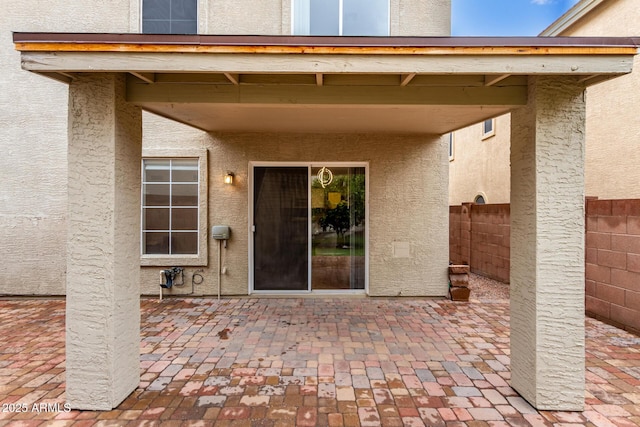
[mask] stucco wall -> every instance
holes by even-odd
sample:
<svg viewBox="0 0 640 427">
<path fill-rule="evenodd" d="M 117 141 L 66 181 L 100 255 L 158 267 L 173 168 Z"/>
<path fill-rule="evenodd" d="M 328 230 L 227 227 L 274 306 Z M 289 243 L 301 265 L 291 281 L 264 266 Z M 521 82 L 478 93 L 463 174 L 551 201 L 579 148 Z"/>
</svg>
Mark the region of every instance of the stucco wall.
<svg viewBox="0 0 640 427">
<path fill-rule="evenodd" d="M 446 139 L 431 136 L 385 135 L 358 134 L 352 135 L 324 134 L 252 134 L 226 133 L 210 135 L 209 140 L 183 144 L 192 147 L 206 147 L 209 151 L 209 226 L 223 224 L 231 226 L 232 236 L 222 254 L 223 263 L 228 272 L 222 276 L 222 293 L 226 295 L 245 295 L 248 291 L 249 258 L 248 235 L 249 161 L 309 162 L 338 161 L 369 162 L 369 187 L 370 295 L 422 295 L 445 296 L 447 291 L 448 229 L 441 224 L 448 219 L 447 195 Z M 217 294 L 217 243 L 209 241 L 209 264 L 206 268 L 195 267 L 186 269 L 185 286 L 172 289 L 172 293 L 190 293 L 193 274 L 198 273 L 204 278 L 201 284 L 195 286 L 195 294 Z M 142 271 L 142 293 L 158 294 L 158 267 L 145 267 Z M 393 242 L 409 242 L 411 250 L 410 258 L 393 258 Z M 225 186 L 221 180 L 226 171 L 234 171 L 236 179 L 233 186 Z M 167 142 L 158 142 L 155 147 L 162 148 Z"/>
<path fill-rule="evenodd" d="M 210 34 L 260 34 L 265 35 L 290 34 L 290 1 L 284 0 L 262 0 L 258 2 L 251 0 L 209 0 L 207 7 L 208 15 L 208 23 L 206 32 Z"/>
<path fill-rule="evenodd" d="M 287 35 L 291 34 L 292 0 L 265 0 L 258 2 L 250 0 L 209 0 L 205 7 L 207 16 L 204 31 L 210 34 L 260 34 L 267 35 L 282 34 Z M 450 18 L 451 0 L 390 0 L 390 36 L 450 36 Z M 207 1 L 201 0 L 201 4 Z"/>
<path fill-rule="evenodd" d="M 0 294 L 64 294 L 67 196 L 67 109 L 68 90 L 67 85 L 21 70 L 19 52 L 15 51 L 12 41 L 12 31 L 126 32 L 129 28 L 129 0 L 94 1 L 76 0 L 53 0 L 44 2 L 36 0 L 7 1 L 2 1 L 0 17 L 0 118 L 0 150 L 3 156 L 3 166 L 0 170 L 0 257 L 2 263 L 0 278 Z"/>
<path fill-rule="evenodd" d="M 588 88 L 586 95 L 586 136 L 585 185 L 586 195 L 603 199 L 624 199 L 640 197 L 640 167 L 640 151 L 636 149 L 640 141 L 640 117 L 637 112 L 640 101 L 640 55 L 634 60 L 634 72 Z M 451 163 L 450 185 L 450 204 L 454 205 L 471 201 L 474 188 L 480 188 L 476 181 L 486 185 L 489 203 L 509 203 L 509 178 L 508 163 L 492 159 L 508 157 L 508 139 L 502 152 L 488 152 L 484 150 L 486 146 L 477 140 L 475 126 L 456 132 L 457 154 L 455 161 Z M 559 35 L 564 36 L 637 36 L 640 32 L 640 10 L 637 0 L 609 0 L 602 3 Z M 474 163 L 487 165 L 481 170 L 474 169 Z M 497 136 L 502 134 L 499 122 Z M 465 171 L 479 172 L 469 174 Z"/>
<path fill-rule="evenodd" d="M 198 28 L 200 33 L 209 34 L 231 34 L 290 35 L 292 31 L 292 6 L 293 0 L 262 0 L 258 2 L 250 0 L 198 0 L 199 14 Z M 448 36 L 451 32 L 451 0 L 390 0 L 389 7 L 389 24 L 391 36 Z M 140 8 L 140 0 L 129 0 L 131 21 L 130 31 L 139 32 Z"/>
<path fill-rule="evenodd" d="M 510 114 L 496 117 L 494 135 L 484 139 L 482 137 L 482 124 L 476 124 L 454 132 L 454 159 L 449 162 L 449 205 L 455 205 L 474 201 L 477 195 L 483 195 L 486 203 L 508 203 L 510 199 L 510 172 L 509 168 L 510 142 Z"/>
<path fill-rule="evenodd" d="M 451 33 L 451 0 L 391 0 L 390 9 L 391 14 L 390 18 L 391 20 L 390 27 L 392 36 L 449 36 Z"/>
<path fill-rule="evenodd" d="M 640 105 L 640 57 L 635 57 L 634 73 L 591 87 L 587 90 L 586 163 L 586 195 L 609 199 L 640 198 L 640 188 L 637 184 L 640 180 L 640 152 L 637 148 L 640 141 L 640 117 L 637 112 Z M 604 2 L 590 13 L 562 34 L 569 36 L 637 36 L 640 32 L 640 8 L 637 0 L 610 0 Z"/>
<path fill-rule="evenodd" d="M 19 294 L 60 295 L 65 293 L 67 206 L 67 111 L 68 89 L 64 84 L 21 70 L 19 52 L 15 51 L 10 32 L 138 32 L 140 28 L 140 0 L 81 1 L 77 0 L 7 0 L 2 2 L 0 19 L 0 145 L 7 167 L 0 169 L 0 237 L 0 259 L 3 263 L 0 278 L 0 294 Z M 272 0 L 261 2 L 250 2 L 246 0 L 200 0 L 199 28 L 201 32 L 216 34 L 242 33 L 249 34 L 291 34 L 291 0 Z M 448 35 L 450 31 L 450 0 L 390 0 L 390 21 L 391 35 Z M 168 121 L 151 114 L 143 114 L 144 146 L 191 144 L 202 148 L 208 140 L 207 134 L 190 127 Z"/>
</svg>

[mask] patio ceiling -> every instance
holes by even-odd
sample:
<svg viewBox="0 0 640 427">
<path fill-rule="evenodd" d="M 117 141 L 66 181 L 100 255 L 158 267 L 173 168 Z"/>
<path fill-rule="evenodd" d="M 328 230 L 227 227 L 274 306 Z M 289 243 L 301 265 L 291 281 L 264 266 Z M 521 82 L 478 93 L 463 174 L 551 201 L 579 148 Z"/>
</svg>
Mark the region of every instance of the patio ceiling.
<svg viewBox="0 0 640 427">
<path fill-rule="evenodd" d="M 208 131 L 366 132 L 445 133 L 506 112 L 527 102 L 528 75 L 573 75 L 587 86 L 631 71 L 638 40 L 625 38 L 411 38 L 248 36 L 188 36 L 111 34 L 14 33 L 14 43 L 22 55 L 22 68 L 67 82 L 72 81 L 79 72 L 128 72 L 127 100 L 150 112 Z"/>
</svg>

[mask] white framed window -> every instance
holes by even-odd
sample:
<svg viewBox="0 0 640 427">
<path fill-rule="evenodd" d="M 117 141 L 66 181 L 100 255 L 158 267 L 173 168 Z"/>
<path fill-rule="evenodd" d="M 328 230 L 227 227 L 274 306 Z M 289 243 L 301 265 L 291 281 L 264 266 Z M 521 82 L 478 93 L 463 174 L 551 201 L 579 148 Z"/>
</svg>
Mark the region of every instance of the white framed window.
<svg viewBox="0 0 640 427">
<path fill-rule="evenodd" d="M 478 194 L 474 199 L 474 203 L 477 204 L 486 204 L 486 197 L 482 194 Z"/>
<path fill-rule="evenodd" d="M 495 120 L 493 117 L 492 119 L 488 119 L 483 122 L 482 125 L 482 139 L 485 139 L 495 135 Z"/>
<path fill-rule="evenodd" d="M 141 229 L 141 265 L 204 265 L 207 259 L 206 224 L 206 150 L 196 150 L 192 153 L 181 153 L 185 156 L 177 156 L 173 153 L 155 153 L 161 155 L 153 155 L 145 152 L 142 161 Z"/>
<path fill-rule="evenodd" d="M 294 35 L 360 36 L 388 36 L 390 31 L 389 11 L 390 5 L 388 0 L 293 0 L 292 26 Z"/>
<path fill-rule="evenodd" d="M 142 33 L 149 34 L 198 34 L 198 0 L 142 0 Z"/>
<path fill-rule="evenodd" d="M 453 161 L 455 158 L 455 134 L 452 132 L 448 134 L 448 145 L 449 161 Z"/>
</svg>

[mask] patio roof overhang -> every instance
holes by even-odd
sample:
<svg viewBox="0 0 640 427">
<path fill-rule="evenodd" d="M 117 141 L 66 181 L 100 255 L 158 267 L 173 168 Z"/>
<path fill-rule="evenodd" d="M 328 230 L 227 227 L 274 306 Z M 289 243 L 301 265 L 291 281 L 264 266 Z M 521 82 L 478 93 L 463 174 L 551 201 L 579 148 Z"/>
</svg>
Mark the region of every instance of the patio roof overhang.
<svg viewBox="0 0 640 427">
<path fill-rule="evenodd" d="M 210 35 L 90 34 L 64 33 L 13 33 L 16 50 L 21 52 L 22 68 L 69 83 L 80 73 L 128 73 L 127 100 L 150 112 L 208 131 L 370 132 L 445 133 L 509 111 L 527 102 L 528 76 L 573 76 L 586 86 L 631 72 L 639 38 L 601 38 L 532 37 L 520 38 L 400 37 L 218 36 Z"/>
</svg>

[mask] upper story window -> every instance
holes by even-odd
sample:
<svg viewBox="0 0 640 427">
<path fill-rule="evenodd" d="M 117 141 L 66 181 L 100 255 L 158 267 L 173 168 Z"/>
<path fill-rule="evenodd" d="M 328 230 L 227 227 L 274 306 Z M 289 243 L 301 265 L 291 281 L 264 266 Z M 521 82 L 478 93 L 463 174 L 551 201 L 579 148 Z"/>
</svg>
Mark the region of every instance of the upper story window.
<svg viewBox="0 0 640 427">
<path fill-rule="evenodd" d="M 448 134 L 449 156 L 449 161 L 453 161 L 455 158 L 455 140 L 454 133 L 452 132 Z"/>
<path fill-rule="evenodd" d="M 142 33 L 155 34 L 197 34 L 198 30 L 197 27 L 197 0 L 143 0 L 142 5 Z"/>
<path fill-rule="evenodd" d="M 495 119 L 491 118 L 493 119 L 488 119 L 483 122 L 482 127 L 482 139 L 485 139 L 495 135 Z"/>
<path fill-rule="evenodd" d="M 293 0 L 293 35 L 300 35 L 363 36 L 389 36 L 389 0 Z"/>
</svg>

